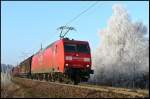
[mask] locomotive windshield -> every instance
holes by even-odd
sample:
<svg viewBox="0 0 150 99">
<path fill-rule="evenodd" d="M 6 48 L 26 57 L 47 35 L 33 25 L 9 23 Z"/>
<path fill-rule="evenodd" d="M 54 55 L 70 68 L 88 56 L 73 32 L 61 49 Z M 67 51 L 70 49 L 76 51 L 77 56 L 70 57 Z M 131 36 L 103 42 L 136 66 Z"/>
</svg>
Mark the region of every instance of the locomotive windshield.
<svg viewBox="0 0 150 99">
<path fill-rule="evenodd" d="M 74 44 L 65 44 L 64 48 L 66 52 L 75 52 L 76 50 L 76 45 Z"/>
<path fill-rule="evenodd" d="M 77 52 L 86 53 L 90 53 L 87 45 L 83 44 L 77 44 Z"/>
<path fill-rule="evenodd" d="M 75 52 L 86 53 L 90 53 L 90 51 L 87 45 L 85 44 L 65 44 L 64 46 L 65 52 Z"/>
</svg>

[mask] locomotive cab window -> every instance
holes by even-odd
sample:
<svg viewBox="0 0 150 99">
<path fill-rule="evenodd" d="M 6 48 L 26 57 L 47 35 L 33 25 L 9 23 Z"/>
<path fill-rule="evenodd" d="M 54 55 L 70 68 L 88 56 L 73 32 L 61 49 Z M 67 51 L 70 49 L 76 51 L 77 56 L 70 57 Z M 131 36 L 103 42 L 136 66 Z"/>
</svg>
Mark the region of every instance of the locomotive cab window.
<svg viewBox="0 0 150 99">
<path fill-rule="evenodd" d="M 64 46 L 65 52 L 76 52 L 76 45 L 74 44 L 65 44 Z"/>
<path fill-rule="evenodd" d="M 90 53 L 90 52 L 89 48 L 87 44 L 65 44 L 64 46 L 65 52 L 73 52 L 86 53 Z"/>
<path fill-rule="evenodd" d="M 87 45 L 85 44 L 77 44 L 77 52 L 86 53 L 90 53 L 90 51 Z"/>
</svg>

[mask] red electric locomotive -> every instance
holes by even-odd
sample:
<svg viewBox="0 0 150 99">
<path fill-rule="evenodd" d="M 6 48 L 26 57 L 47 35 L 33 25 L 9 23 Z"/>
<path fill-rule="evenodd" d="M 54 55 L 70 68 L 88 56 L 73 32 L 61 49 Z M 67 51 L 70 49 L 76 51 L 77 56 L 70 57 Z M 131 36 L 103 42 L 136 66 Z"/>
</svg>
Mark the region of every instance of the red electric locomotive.
<svg viewBox="0 0 150 99">
<path fill-rule="evenodd" d="M 81 81 L 88 81 L 88 80 L 90 76 L 93 72 L 93 70 L 91 70 L 91 56 L 89 44 L 87 41 L 84 41 L 70 40 L 67 38 L 63 38 L 51 44 L 44 49 L 42 49 L 38 52 L 25 60 L 19 64 L 19 68 L 17 68 L 13 71 L 16 72 L 17 69 L 19 73 L 19 76 L 23 77 L 27 76 L 26 77 L 34 79 L 43 79 L 53 81 L 59 80 L 60 81 L 65 81 L 66 79 L 66 78 L 75 83 L 73 84 L 77 84 Z"/>
<path fill-rule="evenodd" d="M 91 56 L 89 44 L 88 42 L 84 41 L 70 40 L 66 38 L 64 38 L 53 43 L 44 49 L 35 54 L 32 58 L 31 74 L 36 76 L 37 74 L 40 75 L 40 73 L 44 77 L 48 79 L 53 76 L 49 73 L 53 72 L 53 75 L 56 74 L 58 76 L 63 74 L 68 76 L 70 78 L 76 83 L 77 83 L 80 81 L 87 81 L 90 76 L 90 73 L 93 73 L 93 70 L 91 70 Z M 40 77 L 42 77 L 41 75 Z M 54 76 L 53 78 L 55 78 Z"/>
</svg>

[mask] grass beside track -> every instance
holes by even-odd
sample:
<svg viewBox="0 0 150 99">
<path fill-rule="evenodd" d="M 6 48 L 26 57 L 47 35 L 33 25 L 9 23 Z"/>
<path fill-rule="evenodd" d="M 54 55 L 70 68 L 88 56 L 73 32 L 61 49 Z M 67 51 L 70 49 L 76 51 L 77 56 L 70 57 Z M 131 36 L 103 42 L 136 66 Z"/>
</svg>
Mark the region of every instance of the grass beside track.
<svg viewBox="0 0 150 99">
<path fill-rule="evenodd" d="M 34 98 L 70 98 L 140 98 L 149 97 L 149 92 L 148 90 L 142 91 L 143 90 L 132 91 L 131 89 L 119 88 L 103 86 L 99 86 L 86 84 L 73 85 L 67 84 L 62 84 L 57 82 L 53 82 L 41 81 L 28 79 L 22 78 L 16 78 L 16 77 L 12 79 L 13 84 L 16 84 L 14 85 L 19 87 L 12 91 L 12 93 L 10 92 L 11 93 L 11 97 L 17 97 Z"/>
</svg>

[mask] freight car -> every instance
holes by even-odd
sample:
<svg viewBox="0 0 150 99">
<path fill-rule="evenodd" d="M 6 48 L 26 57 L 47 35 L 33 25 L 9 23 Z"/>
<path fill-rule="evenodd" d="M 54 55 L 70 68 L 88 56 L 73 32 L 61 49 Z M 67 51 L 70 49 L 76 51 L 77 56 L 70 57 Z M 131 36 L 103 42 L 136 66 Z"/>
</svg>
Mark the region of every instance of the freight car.
<svg viewBox="0 0 150 99">
<path fill-rule="evenodd" d="M 11 71 L 11 75 L 14 76 L 19 76 L 19 67 L 17 66 L 15 67 L 13 67 Z"/>
<path fill-rule="evenodd" d="M 19 64 L 20 70 L 19 68 L 20 72 L 19 70 L 19 75 L 22 77 L 30 77 L 31 75 L 31 67 L 32 57 L 34 56 L 30 56 L 30 57 L 26 59 L 22 62 Z"/>
<path fill-rule="evenodd" d="M 87 41 L 84 41 L 70 40 L 67 38 L 63 38 L 49 45 L 44 49 L 41 50 L 35 54 L 28 58 L 19 65 L 20 70 L 19 72 L 20 76 L 29 77 L 27 78 L 36 79 L 43 79 L 52 81 L 56 81 L 57 80 L 61 82 L 62 81 L 66 81 L 66 79 L 68 79 L 74 82 L 74 84 L 77 84 L 82 81 L 88 81 L 90 74 L 93 74 L 93 70 L 91 70 L 91 56 L 89 44 Z"/>
</svg>

